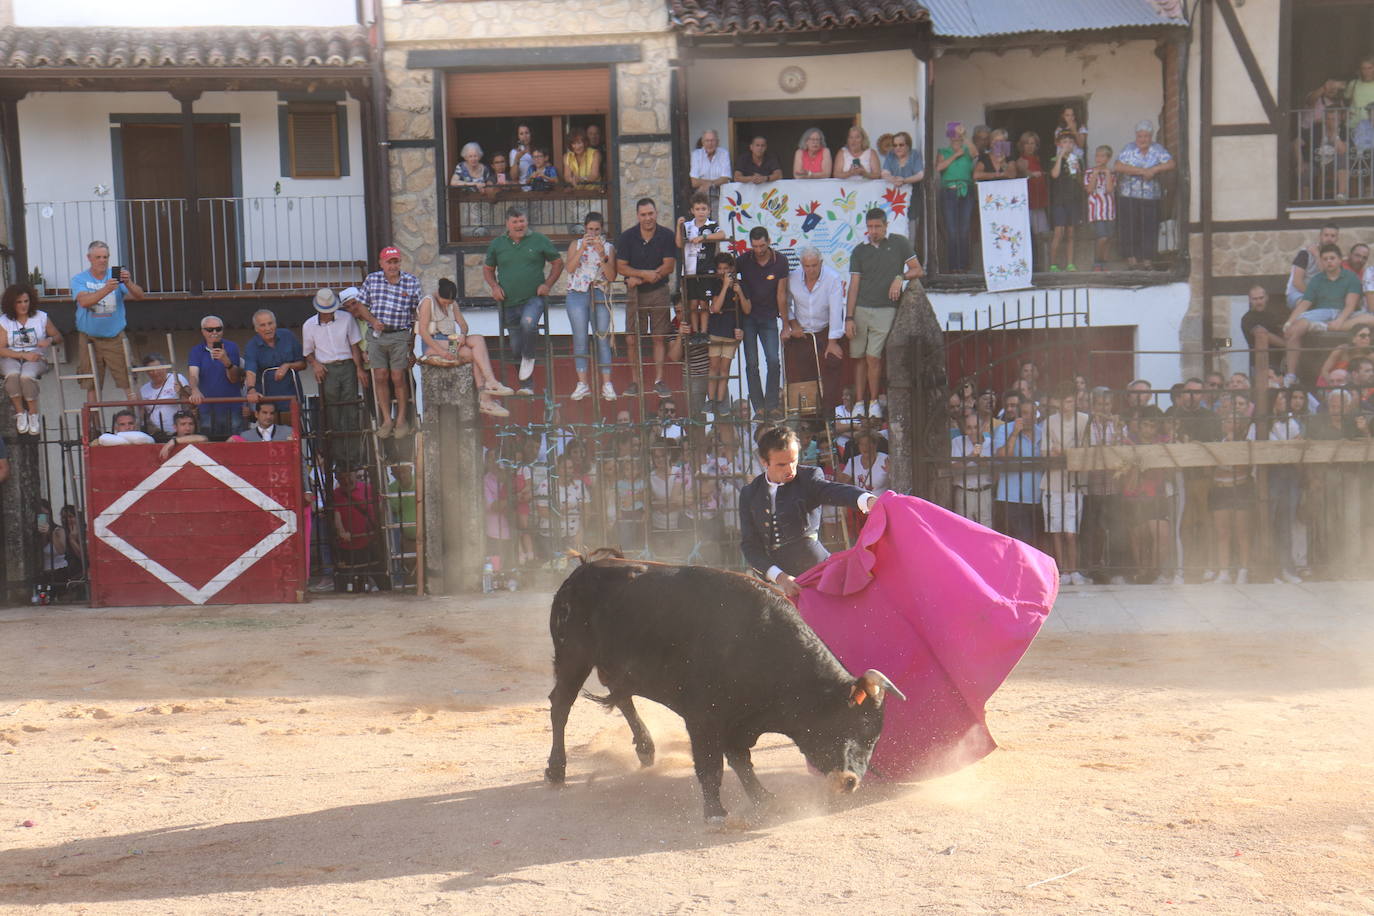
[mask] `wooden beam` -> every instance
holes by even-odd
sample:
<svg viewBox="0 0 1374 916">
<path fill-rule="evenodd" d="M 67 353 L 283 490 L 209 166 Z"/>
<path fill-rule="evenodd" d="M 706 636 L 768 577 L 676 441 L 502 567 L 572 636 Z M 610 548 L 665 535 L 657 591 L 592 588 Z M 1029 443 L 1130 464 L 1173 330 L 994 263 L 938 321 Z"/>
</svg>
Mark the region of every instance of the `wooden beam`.
<svg viewBox="0 0 1374 916">
<path fill-rule="evenodd" d="M 1223 466 L 1365 464 L 1374 461 L 1374 439 L 1365 438 L 1352 440 L 1311 440 L 1180 443 L 1127 446 L 1097 446 L 1064 450 L 1067 470 L 1076 472 L 1124 470 L 1130 468 L 1141 470 L 1219 467 Z"/>
<path fill-rule="evenodd" d="M 1265 79 L 1232 4 L 1231 0 L 1216 0 L 1216 7 L 1222 18 L 1244 66 L 1265 113 L 1276 131 L 1279 127 L 1280 113 L 1273 94 Z M 1281 42 L 1289 36 L 1285 34 L 1281 34 Z M 1209 46 L 1204 53 L 1212 51 Z"/>
</svg>

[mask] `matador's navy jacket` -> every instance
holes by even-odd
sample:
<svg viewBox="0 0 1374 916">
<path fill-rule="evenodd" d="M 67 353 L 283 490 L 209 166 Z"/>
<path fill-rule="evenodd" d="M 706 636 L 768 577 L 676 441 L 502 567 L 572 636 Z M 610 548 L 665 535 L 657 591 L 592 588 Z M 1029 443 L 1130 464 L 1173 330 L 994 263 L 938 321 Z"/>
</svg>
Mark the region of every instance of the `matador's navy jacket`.
<svg viewBox="0 0 1374 916">
<path fill-rule="evenodd" d="M 830 554 L 818 541 L 822 505 L 857 507 L 866 491 L 855 486 L 827 481 L 819 467 L 800 465 L 793 479 L 778 486 L 776 496 L 770 500 L 770 487 L 765 475 L 761 474 L 742 489 L 740 496 L 741 549 L 748 565 L 764 575 L 773 565 L 796 577 L 826 559 Z"/>
</svg>

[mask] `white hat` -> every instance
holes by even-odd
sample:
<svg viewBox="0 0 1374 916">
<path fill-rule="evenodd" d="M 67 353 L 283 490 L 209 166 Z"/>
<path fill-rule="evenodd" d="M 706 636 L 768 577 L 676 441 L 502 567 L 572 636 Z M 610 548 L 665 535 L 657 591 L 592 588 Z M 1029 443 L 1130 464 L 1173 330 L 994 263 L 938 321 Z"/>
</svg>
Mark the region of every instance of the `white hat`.
<svg viewBox="0 0 1374 916">
<path fill-rule="evenodd" d="M 361 292 L 357 287 L 351 286 L 342 290 L 340 294 L 340 300 L 345 303 L 355 300 L 361 299 Z"/>
<path fill-rule="evenodd" d="M 314 296 L 313 304 L 316 311 L 320 313 L 332 313 L 338 308 L 339 302 L 338 298 L 332 290 L 327 288 L 320 288 Z"/>
</svg>

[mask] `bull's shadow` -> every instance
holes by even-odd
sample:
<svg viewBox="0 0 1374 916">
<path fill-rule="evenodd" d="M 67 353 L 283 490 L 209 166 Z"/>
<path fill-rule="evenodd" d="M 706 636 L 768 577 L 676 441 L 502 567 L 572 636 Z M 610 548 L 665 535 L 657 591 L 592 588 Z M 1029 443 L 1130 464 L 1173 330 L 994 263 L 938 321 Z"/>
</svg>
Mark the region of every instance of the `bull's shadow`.
<svg viewBox="0 0 1374 916">
<path fill-rule="evenodd" d="M 0 887 L 11 904 L 76 903 L 171 898 L 428 875 L 437 879 L 431 890 L 460 890 L 521 882 L 520 871 L 542 865 L 708 848 L 746 842 L 749 832 L 711 832 L 702 821 L 700 789 L 690 768 L 608 774 L 592 780 L 574 759 L 567 787 L 553 790 L 540 781 L 324 809 L 303 814 L 218 825 L 191 824 L 0 852 Z M 762 774 L 780 800 L 758 829 L 827 813 L 823 780 L 798 770 Z M 837 804 L 846 809 L 873 803 L 903 789 L 873 784 Z M 749 809 L 737 783 L 728 786 L 724 799 L 733 812 Z M 569 869 L 568 886 L 575 886 L 581 873 Z M 557 888 L 544 874 L 540 881 Z"/>
</svg>

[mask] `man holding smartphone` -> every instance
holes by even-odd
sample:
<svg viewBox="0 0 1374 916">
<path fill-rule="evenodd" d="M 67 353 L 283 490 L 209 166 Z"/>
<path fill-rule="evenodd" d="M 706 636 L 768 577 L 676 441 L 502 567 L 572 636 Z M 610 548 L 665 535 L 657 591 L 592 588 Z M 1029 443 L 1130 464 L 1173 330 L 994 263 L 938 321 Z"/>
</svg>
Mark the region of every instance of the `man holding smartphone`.
<svg viewBox="0 0 1374 916">
<path fill-rule="evenodd" d="M 210 315 L 202 318 L 200 326 L 204 341 L 192 348 L 188 360 L 191 393 L 189 399 L 192 404 L 201 406 L 206 398 L 242 397 L 241 385 L 244 377 L 238 345 L 224 339 L 225 323 L 219 316 Z M 224 440 L 239 430 L 242 404 L 217 404 L 200 408 L 200 430 L 214 440 Z"/>
<path fill-rule="evenodd" d="M 126 326 L 125 300 L 137 301 L 144 298 L 144 292 L 132 279 L 127 268 L 110 265 L 110 250 L 105 242 L 97 240 L 90 243 L 87 250 L 88 269 L 72 277 L 70 287 L 76 306 L 75 324 L 78 331 L 80 374 L 93 374 L 93 379 L 80 379 L 81 386 L 87 390 L 87 401 L 97 401 L 96 382 L 102 380 L 107 368 L 127 400 L 132 400 L 131 378 L 125 354 L 123 339 Z M 91 365 L 91 349 L 94 349 L 95 365 Z"/>
</svg>

